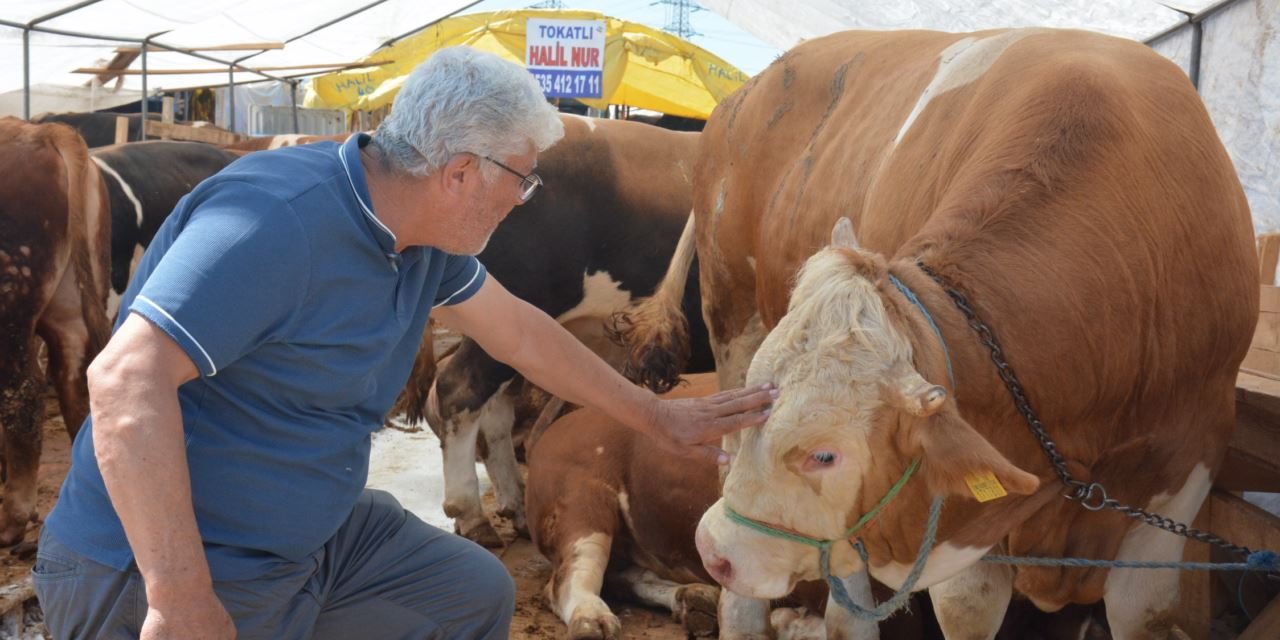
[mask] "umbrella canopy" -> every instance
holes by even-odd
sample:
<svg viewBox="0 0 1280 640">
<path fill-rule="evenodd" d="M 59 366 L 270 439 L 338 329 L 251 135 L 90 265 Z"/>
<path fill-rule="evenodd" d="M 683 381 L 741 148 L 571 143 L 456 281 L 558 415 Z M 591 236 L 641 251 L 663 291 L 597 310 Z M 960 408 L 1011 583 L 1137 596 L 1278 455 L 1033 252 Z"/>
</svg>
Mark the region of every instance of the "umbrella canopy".
<svg viewBox="0 0 1280 640">
<path fill-rule="evenodd" d="M 367 60 L 394 60 L 386 65 L 332 73 L 314 78 L 304 104 L 309 107 L 370 110 L 390 104 L 411 70 L 440 48 L 464 44 L 524 65 L 526 20 L 530 19 L 601 20 L 606 22 L 602 99 L 579 99 L 590 107 L 602 109 L 610 104 L 626 105 L 680 116 L 706 119 L 718 103 L 749 79 L 743 72 L 711 53 L 676 36 L 639 24 L 615 19 L 596 12 L 569 10 L 521 10 L 471 14 L 446 19 L 415 35 L 370 53 Z"/>
</svg>

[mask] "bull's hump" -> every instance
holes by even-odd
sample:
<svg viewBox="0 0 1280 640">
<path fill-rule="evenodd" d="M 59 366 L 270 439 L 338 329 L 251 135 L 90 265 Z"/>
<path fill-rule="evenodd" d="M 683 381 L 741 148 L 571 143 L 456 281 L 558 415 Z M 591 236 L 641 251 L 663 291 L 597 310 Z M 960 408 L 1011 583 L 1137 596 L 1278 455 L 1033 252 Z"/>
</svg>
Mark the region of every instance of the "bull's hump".
<svg viewBox="0 0 1280 640">
<path fill-rule="evenodd" d="M 1018 29 L 1001 32 L 987 37 L 965 37 L 954 43 L 941 52 L 937 69 L 934 76 L 919 97 L 914 107 L 905 120 L 893 142 L 893 148 L 899 144 L 919 116 L 934 98 L 954 89 L 968 85 L 983 76 L 1009 47 L 1027 37 L 1045 31 L 1042 29 Z"/>
</svg>

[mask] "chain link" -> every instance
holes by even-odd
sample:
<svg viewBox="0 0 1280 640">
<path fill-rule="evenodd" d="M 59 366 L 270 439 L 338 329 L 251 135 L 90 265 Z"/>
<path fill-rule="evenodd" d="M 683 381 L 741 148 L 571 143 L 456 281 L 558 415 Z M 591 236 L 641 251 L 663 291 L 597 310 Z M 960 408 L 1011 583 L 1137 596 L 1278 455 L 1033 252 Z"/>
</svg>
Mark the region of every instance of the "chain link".
<svg viewBox="0 0 1280 640">
<path fill-rule="evenodd" d="M 1073 478 L 1055 444 L 1034 412 L 1026 395 L 1012 368 L 1004 358 L 1003 351 L 990 328 L 980 320 L 966 298 L 929 267 L 918 261 L 917 266 L 943 289 L 966 317 L 967 322 L 990 352 L 998 374 L 1012 395 L 1014 403 L 1042 448 L 1059 478 L 1068 489 L 1065 498 L 1079 502 L 1090 511 L 1114 510 L 1126 516 L 1177 535 L 1221 547 L 1232 552 L 1247 556 L 1252 552 L 1249 548 L 1231 543 L 1219 537 L 1134 506 L 1125 505 L 1109 497 L 1104 487 L 1098 483 L 1086 483 Z"/>
</svg>

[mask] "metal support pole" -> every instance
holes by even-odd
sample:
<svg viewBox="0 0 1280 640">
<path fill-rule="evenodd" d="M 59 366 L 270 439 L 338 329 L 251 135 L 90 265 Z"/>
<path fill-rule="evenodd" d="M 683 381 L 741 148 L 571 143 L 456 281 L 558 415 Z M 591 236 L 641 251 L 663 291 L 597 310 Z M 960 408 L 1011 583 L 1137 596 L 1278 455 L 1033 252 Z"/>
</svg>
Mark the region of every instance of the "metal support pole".
<svg viewBox="0 0 1280 640">
<path fill-rule="evenodd" d="M 23 109 L 24 119 L 31 120 L 30 93 L 30 28 L 24 27 L 23 32 L 23 80 L 24 78 Z"/>
<path fill-rule="evenodd" d="M 300 133 L 297 99 L 296 95 L 298 82 L 296 79 L 290 79 L 289 82 L 290 92 L 293 129 L 293 133 L 296 134 Z"/>
<path fill-rule="evenodd" d="M 147 75 L 147 60 L 148 42 L 150 35 L 142 41 L 140 48 L 141 66 L 142 71 L 141 80 L 142 93 L 140 107 L 139 135 L 138 141 L 146 141 L 146 122 L 148 110 L 148 100 L 149 102 Z"/>
<path fill-rule="evenodd" d="M 235 97 L 234 66 L 229 66 L 229 77 L 227 89 L 228 89 L 228 123 L 227 130 L 235 132 L 236 115 L 235 112 Z"/>
<path fill-rule="evenodd" d="M 1192 37 L 1189 67 L 1189 78 L 1195 89 L 1199 92 L 1199 86 L 1202 42 L 1203 38 L 1203 21 L 1199 20 L 1192 21 Z"/>
</svg>

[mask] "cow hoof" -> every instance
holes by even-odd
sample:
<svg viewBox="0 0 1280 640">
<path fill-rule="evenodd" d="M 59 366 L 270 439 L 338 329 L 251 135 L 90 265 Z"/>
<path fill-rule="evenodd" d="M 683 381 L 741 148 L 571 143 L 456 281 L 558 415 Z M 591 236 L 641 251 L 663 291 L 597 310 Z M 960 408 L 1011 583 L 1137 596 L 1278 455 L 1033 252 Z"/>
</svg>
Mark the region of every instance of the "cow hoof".
<svg viewBox="0 0 1280 640">
<path fill-rule="evenodd" d="M 468 528 L 462 528 L 460 525 L 456 527 L 458 534 L 486 548 L 496 548 L 503 547 L 505 543 L 493 527 L 488 521 L 481 521 L 480 523 Z"/>
<path fill-rule="evenodd" d="M 29 518 L 20 518 L 4 517 L 2 526 L 0 524 L 0 547 L 8 547 L 16 544 L 22 542 L 25 534 Z"/>
<path fill-rule="evenodd" d="M 621 637 L 621 624 L 617 617 L 607 610 L 587 615 L 573 615 L 569 625 L 569 639 L 574 640 L 611 640 Z"/>
<path fill-rule="evenodd" d="M 690 584 L 677 588 L 676 599 L 679 610 L 673 613 L 689 635 L 695 637 L 714 637 L 718 630 L 717 611 L 719 596 L 719 589 L 708 585 Z"/>
</svg>

